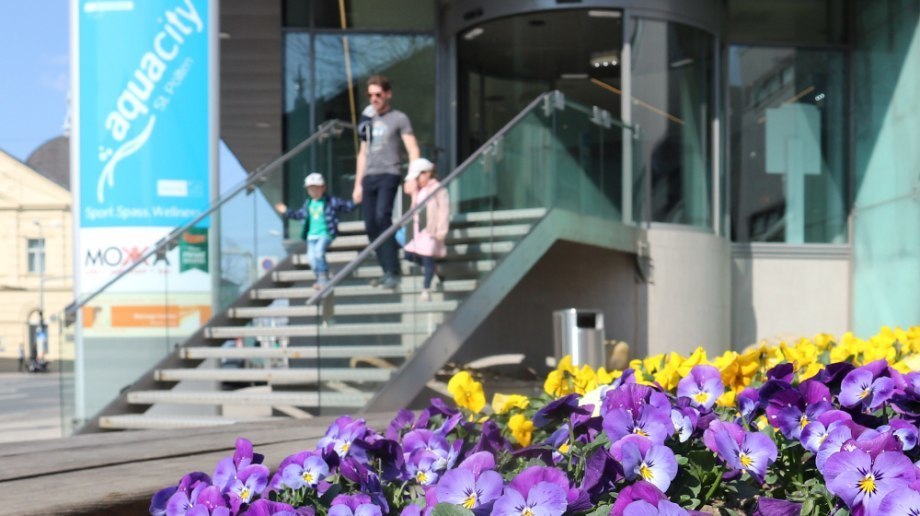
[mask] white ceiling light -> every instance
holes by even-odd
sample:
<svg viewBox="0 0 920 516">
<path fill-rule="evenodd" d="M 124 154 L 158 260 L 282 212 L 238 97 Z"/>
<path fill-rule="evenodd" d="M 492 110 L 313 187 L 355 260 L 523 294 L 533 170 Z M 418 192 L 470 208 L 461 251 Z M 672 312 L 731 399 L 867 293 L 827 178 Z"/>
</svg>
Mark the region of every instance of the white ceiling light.
<svg viewBox="0 0 920 516">
<path fill-rule="evenodd" d="M 615 18 L 617 19 L 622 17 L 622 13 L 619 11 L 595 10 L 589 10 L 587 14 L 591 17 L 600 18 Z"/>
<path fill-rule="evenodd" d="M 670 63 L 670 67 L 673 69 L 684 67 L 693 64 L 694 60 L 691 58 L 686 58 Z"/>
<path fill-rule="evenodd" d="M 564 73 L 560 75 L 560 79 L 567 80 L 575 80 L 588 79 L 589 75 L 585 73 Z"/>
<path fill-rule="evenodd" d="M 484 33 L 484 29 L 481 27 L 476 27 L 467 32 L 463 36 L 463 38 L 468 41 L 472 40 Z"/>
</svg>

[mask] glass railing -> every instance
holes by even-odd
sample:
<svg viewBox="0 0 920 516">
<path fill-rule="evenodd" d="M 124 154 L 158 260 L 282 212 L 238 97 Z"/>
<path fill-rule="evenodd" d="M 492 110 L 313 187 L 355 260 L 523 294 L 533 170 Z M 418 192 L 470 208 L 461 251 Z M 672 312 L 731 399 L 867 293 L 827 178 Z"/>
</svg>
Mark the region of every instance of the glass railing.
<svg viewBox="0 0 920 516">
<path fill-rule="evenodd" d="M 543 218 L 557 210 L 629 225 L 642 224 L 646 195 L 643 168 L 637 161 L 639 137 L 637 129 L 612 118 L 609 113 L 567 100 L 558 92 L 543 94 L 451 173 L 440 175 L 439 187 L 425 186 L 422 200 L 411 208 L 386 232 L 368 246 L 365 240 L 352 247 L 358 257 L 334 273 L 333 281 L 306 301 L 312 312 L 307 321 L 314 336 L 302 343 L 316 352 L 298 365 L 317 369 L 319 413 L 353 412 L 365 404 L 432 333 L 472 294 Z M 444 228 L 434 220 L 448 206 L 450 224 L 444 243 L 444 256 L 437 260 L 437 273 L 427 286 L 423 267 L 405 260 L 406 251 L 430 247 L 430 238 L 421 234 L 413 243 L 412 236 L 424 228 L 440 232 Z M 409 241 L 398 254 L 402 275 L 395 289 L 377 283 L 383 273 L 376 256 L 387 238 L 399 238 L 406 233 Z"/>
<path fill-rule="evenodd" d="M 206 210 L 182 226 L 154 236 L 147 247 L 83 253 L 90 262 L 115 262 L 125 266 L 101 274 L 94 287 L 59 315 L 62 422 L 65 435 L 82 425 L 207 323 L 215 315 L 219 315 L 277 265 L 294 253 L 302 253 L 303 243 L 297 241 L 299 221 L 284 222 L 274 207 L 280 200 L 280 176 L 285 169 L 301 178 L 311 171 L 324 174 L 331 194 L 349 197 L 352 189 L 342 190 L 349 177 L 353 178 L 355 156 L 351 124 L 330 120 L 314 134 L 272 162 L 248 174 L 245 179 L 230 188 L 223 188 L 220 197 Z M 255 346 L 254 337 L 234 339 L 233 346 Z M 299 170 L 308 164 L 310 170 Z"/>
</svg>

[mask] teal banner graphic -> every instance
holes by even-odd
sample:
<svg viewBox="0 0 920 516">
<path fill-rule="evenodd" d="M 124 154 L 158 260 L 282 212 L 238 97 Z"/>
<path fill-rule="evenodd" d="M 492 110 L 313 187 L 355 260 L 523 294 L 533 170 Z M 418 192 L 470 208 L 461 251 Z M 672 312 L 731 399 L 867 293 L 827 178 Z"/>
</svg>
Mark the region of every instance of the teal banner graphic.
<svg viewBox="0 0 920 516">
<path fill-rule="evenodd" d="M 211 159 L 210 95 L 211 89 L 209 0 L 77 0 L 78 74 L 79 195 L 80 227 L 174 227 L 187 222 L 205 210 L 209 202 Z"/>
</svg>

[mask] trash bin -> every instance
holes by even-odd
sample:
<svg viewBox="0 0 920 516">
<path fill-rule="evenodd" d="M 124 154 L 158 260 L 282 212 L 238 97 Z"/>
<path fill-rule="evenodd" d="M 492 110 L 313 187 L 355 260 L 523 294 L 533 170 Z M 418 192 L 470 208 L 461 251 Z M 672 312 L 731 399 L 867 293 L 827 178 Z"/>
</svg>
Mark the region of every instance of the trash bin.
<svg viewBox="0 0 920 516">
<path fill-rule="evenodd" d="M 572 355 L 572 365 L 579 366 L 586 364 L 596 368 L 606 365 L 606 358 L 604 352 L 605 335 L 604 330 L 603 313 L 597 310 L 588 310 L 571 308 L 553 312 L 555 355 L 558 360 L 567 355 Z"/>
</svg>

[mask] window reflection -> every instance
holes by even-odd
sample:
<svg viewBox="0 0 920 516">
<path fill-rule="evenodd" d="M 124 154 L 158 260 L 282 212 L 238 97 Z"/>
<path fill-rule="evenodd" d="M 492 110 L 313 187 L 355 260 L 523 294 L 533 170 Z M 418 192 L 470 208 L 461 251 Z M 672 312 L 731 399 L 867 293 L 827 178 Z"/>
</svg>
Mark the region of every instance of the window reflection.
<svg viewBox="0 0 920 516">
<path fill-rule="evenodd" d="M 635 20 L 632 63 L 632 118 L 641 129 L 642 141 L 641 158 L 651 185 L 651 221 L 657 222 L 685 224 L 711 228 L 711 131 L 713 111 L 712 96 L 712 36 L 700 30 L 678 24 L 648 20 Z"/>
<path fill-rule="evenodd" d="M 733 240 L 740 241 L 803 243 L 837 243 L 845 241 L 845 224 L 846 167 L 845 163 L 846 109 L 844 56 L 840 52 L 789 48 L 765 48 L 736 46 L 730 49 L 729 58 L 733 203 Z"/>
</svg>

